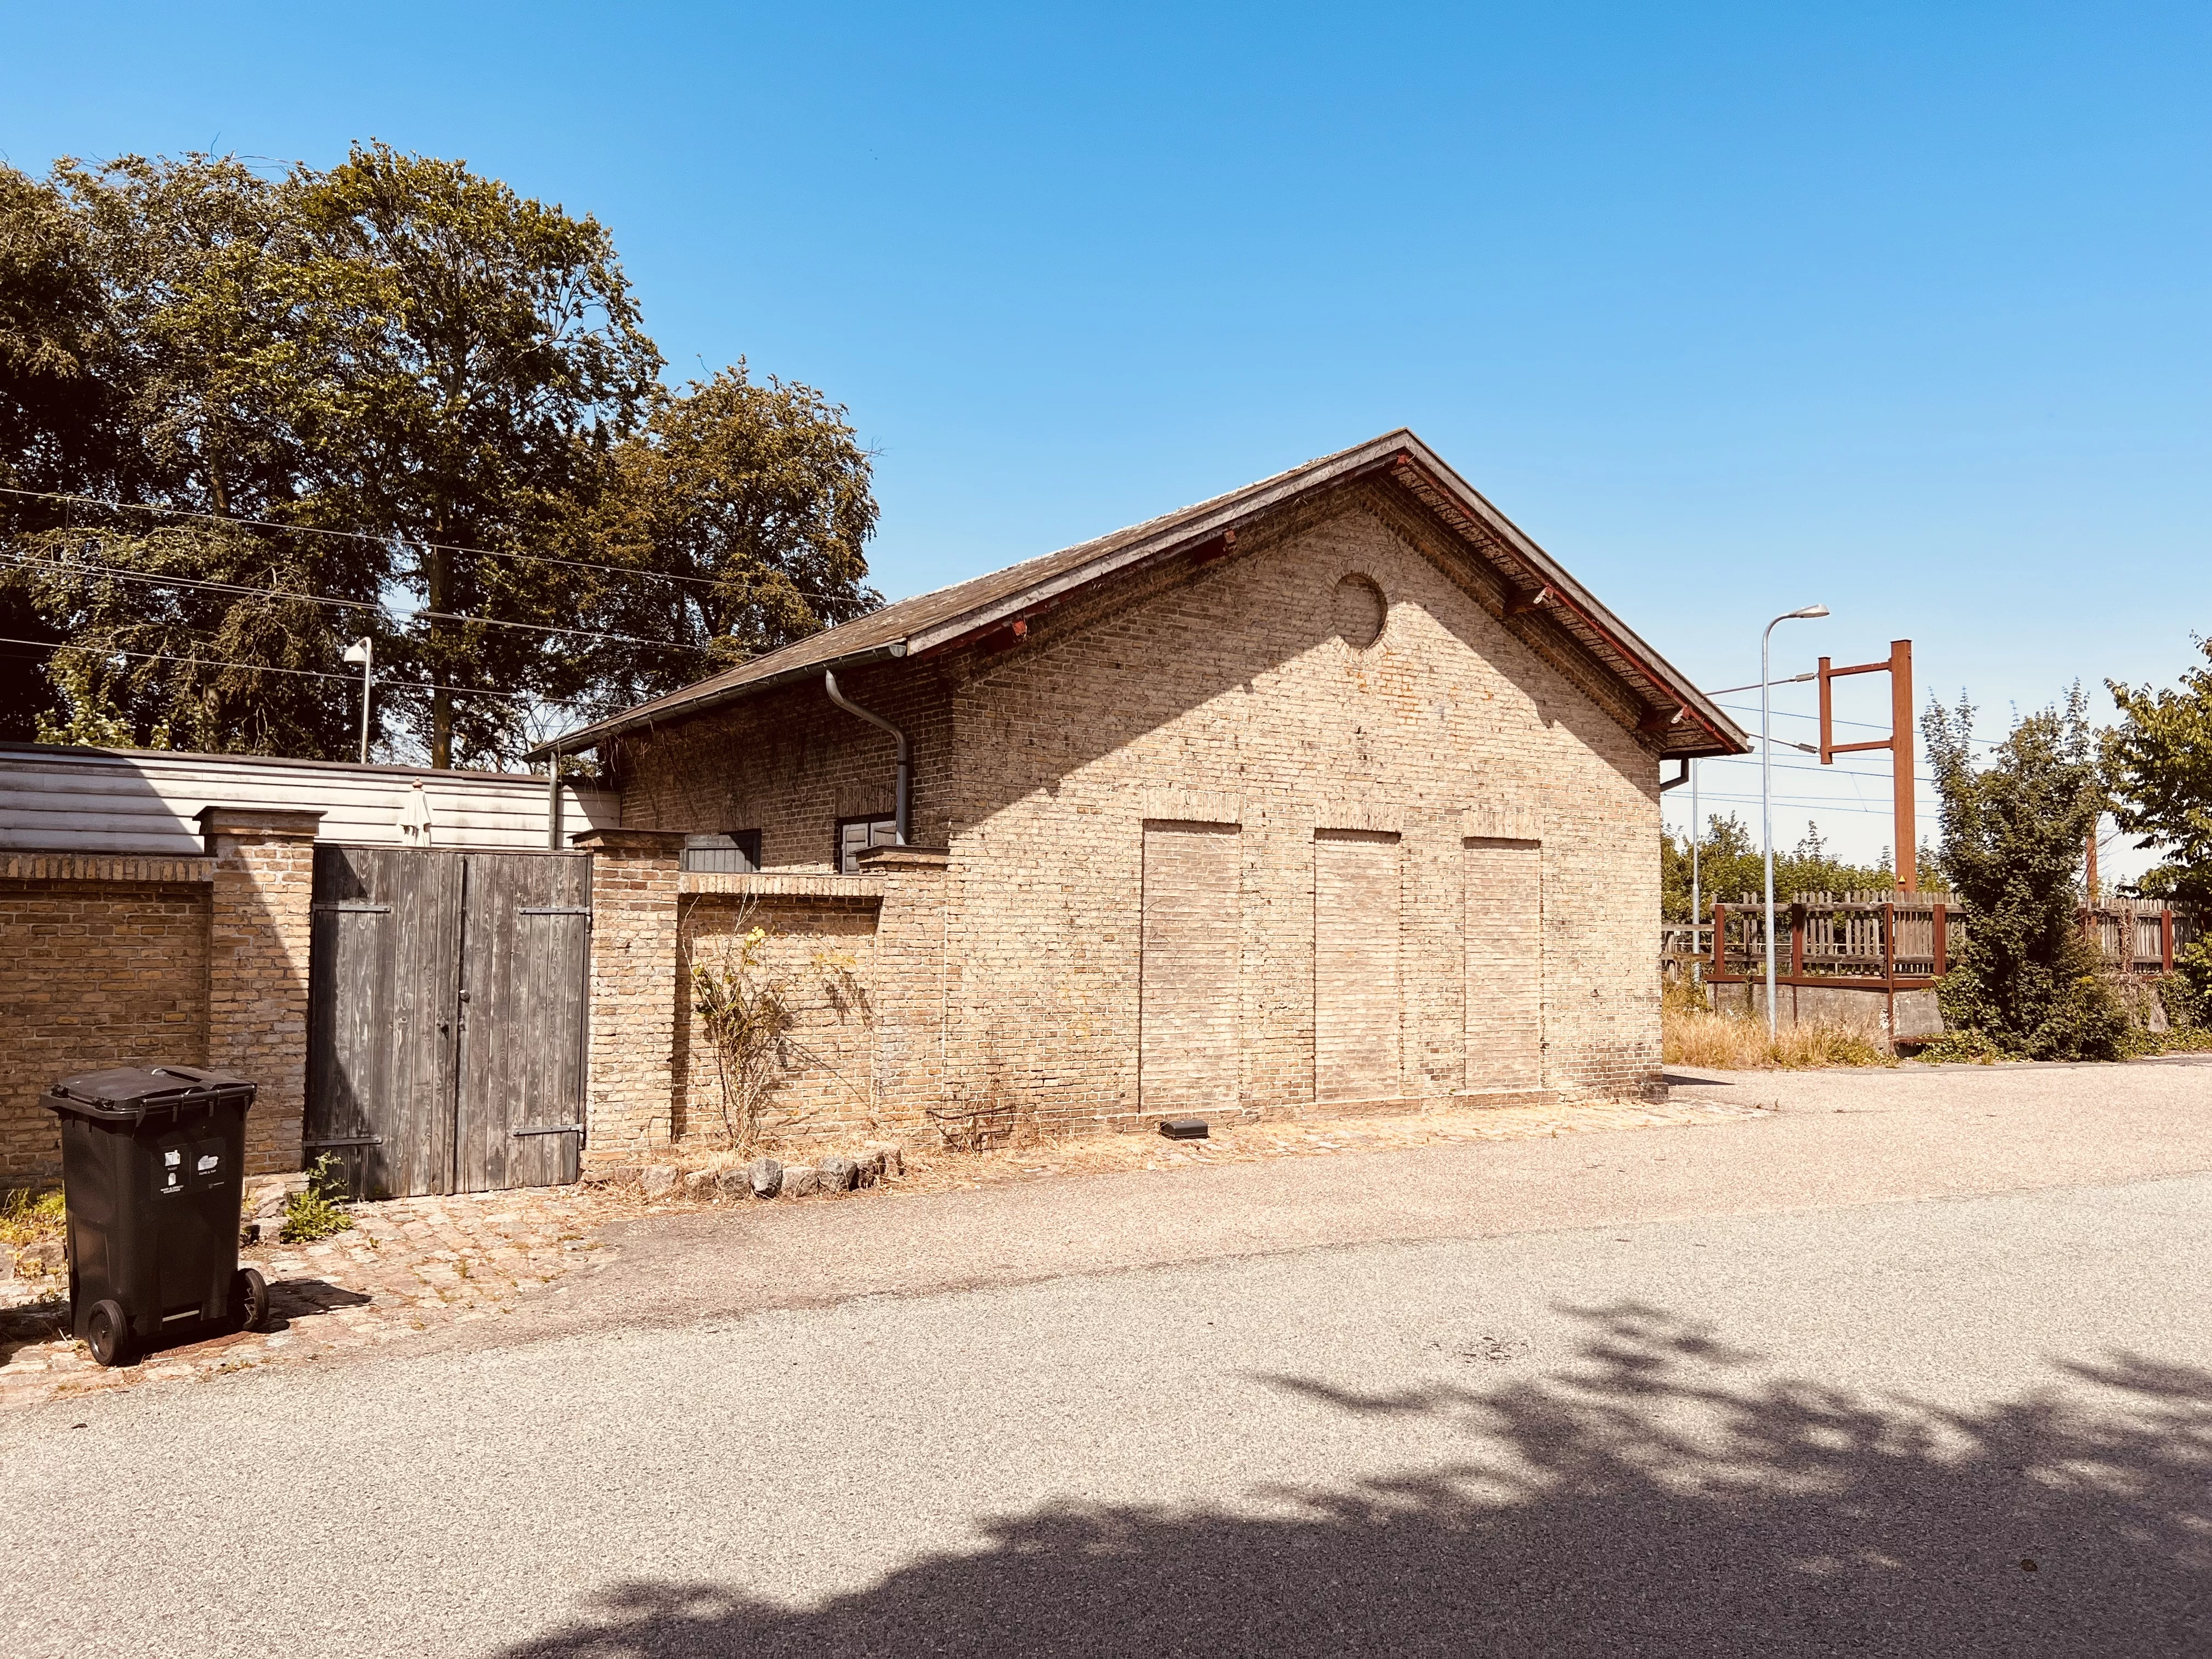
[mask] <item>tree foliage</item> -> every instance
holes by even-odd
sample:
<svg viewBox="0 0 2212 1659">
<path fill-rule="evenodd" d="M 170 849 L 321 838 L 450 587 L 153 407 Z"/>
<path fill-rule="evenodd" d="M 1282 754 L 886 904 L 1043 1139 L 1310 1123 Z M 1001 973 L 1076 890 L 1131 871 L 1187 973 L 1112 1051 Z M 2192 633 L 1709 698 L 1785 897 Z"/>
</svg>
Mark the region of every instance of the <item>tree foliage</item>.
<svg viewBox="0 0 2212 1659">
<path fill-rule="evenodd" d="M 2103 757 L 2112 813 L 2121 830 L 2141 836 L 2140 847 L 2164 854 L 2162 863 L 2146 872 L 2136 886 L 2142 894 L 2195 906 L 2201 916 L 2212 915 L 2212 666 L 2185 672 L 2178 688 L 2131 688 L 2113 680 L 2106 683 L 2121 716 L 2119 724 L 2104 735 Z M 2191 1026 L 2212 1025 L 2212 939 L 2201 938 L 2177 955 L 2175 975 L 2162 988 L 2170 1016 Z M 2212 641 L 2198 640 L 2199 648 L 2212 659 Z"/>
<path fill-rule="evenodd" d="M 743 362 L 678 395 L 658 392 L 644 428 L 614 450 L 606 490 L 588 523 L 588 543 L 625 566 L 664 580 L 604 580 L 594 592 L 593 623 L 616 634 L 656 641 L 650 647 L 613 645 L 606 652 L 598 694 L 612 708 L 675 689 L 697 675 L 702 662 L 726 667 L 862 614 L 881 602 L 866 583 L 865 547 L 878 515 L 870 489 L 871 462 L 839 406 L 803 383 L 753 383 Z"/>
<path fill-rule="evenodd" d="M 1709 921 L 1714 902 L 1735 903 L 1746 894 L 1764 894 L 1764 856 L 1750 830 L 1735 814 L 1711 814 L 1697 858 L 1702 921 Z M 1887 856 L 1872 867 L 1854 865 L 1832 856 L 1814 823 L 1792 849 L 1776 849 L 1775 888 L 1778 902 L 1788 902 L 1802 893 L 1830 893 L 1893 887 L 1894 873 Z M 1692 860 L 1688 839 L 1662 836 L 1662 916 L 1668 921 L 1687 922 L 1691 918 Z M 1932 878 L 1934 864 L 1923 850 L 1922 869 Z"/>
<path fill-rule="evenodd" d="M 633 425 L 660 367 L 605 227 L 526 198 L 456 162 L 416 157 L 371 143 L 325 175 L 299 174 L 302 219 L 316 258 L 315 310 L 342 348 L 342 368 L 325 386 L 307 382 L 301 411 L 320 476 L 314 516 L 387 537 L 397 551 L 390 574 L 428 612 L 427 626 L 395 642 L 395 655 L 434 685 L 567 692 L 589 669 L 576 637 L 535 631 L 574 621 L 581 595 L 574 571 L 520 557 L 547 539 L 572 504 L 596 494 L 611 437 Z M 493 699 L 456 697 L 441 688 L 428 696 L 431 763 L 450 765 L 455 748 L 495 753 L 509 716 Z"/>
<path fill-rule="evenodd" d="M 2083 694 L 2077 684 L 2062 703 L 2022 718 L 1984 765 L 1975 764 L 1971 741 L 1973 708 L 1963 698 L 1954 711 L 1932 704 L 1921 725 L 1942 801 L 1943 869 L 1969 914 L 1970 925 L 1941 990 L 1945 1018 L 1954 1029 L 1978 1032 L 2008 1055 L 2041 1060 L 2117 1058 L 2128 1032 L 2128 1018 L 2102 964 L 2082 936 L 2077 920 L 2082 852 L 2106 802 Z"/>
<path fill-rule="evenodd" d="M 2142 836 L 2140 846 L 2165 854 L 2165 862 L 2147 873 L 2141 885 L 2145 892 L 2212 908 L 2212 666 L 2186 672 L 2175 689 L 2130 688 L 2117 681 L 2106 682 L 2122 719 L 2104 738 L 2103 756 L 2113 815 L 2121 830 Z M 2200 650 L 2212 659 L 2212 641 L 2199 640 Z"/>
<path fill-rule="evenodd" d="M 805 386 L 750 383 L 742 365 L 672 394 L 605 228 L 446 161 L 368 143 L 327 172 L 299 165 L 272 177 L 227 156 L 60 163 L 43 182 L 0 166 L 0 486 L 84 497 L 0 496 L 0 633 L 68 646 L 10 659 L 24 694 L 0 710 L 0 735 L 91 732 L 221 750 L 340 757 L 352 752 L 360 690 L 340 653 L 360 634 L 375 639 L 380 735 L 437 763 L 500 763 L 527 745 L 532 710 L 564 725 L 869 609 L 863 546 L 876 521 L 866 462 L 840 408 Z"/>
</svg>

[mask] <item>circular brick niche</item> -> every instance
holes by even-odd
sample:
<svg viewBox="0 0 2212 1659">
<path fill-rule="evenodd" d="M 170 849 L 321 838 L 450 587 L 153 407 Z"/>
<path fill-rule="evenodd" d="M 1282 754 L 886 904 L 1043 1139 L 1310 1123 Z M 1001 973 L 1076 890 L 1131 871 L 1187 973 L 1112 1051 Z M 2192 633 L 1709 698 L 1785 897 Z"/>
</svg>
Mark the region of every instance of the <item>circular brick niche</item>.
<svg viewBox="0 0 2212 1659">
<path fill-rule="evenodd" d="M 1356 572 L 1344 575 L 1335 586 L 1333 599 L 1333 611 L 1335 631 L 1353 650 L 1364 650 L 1373 645 L 1383 631 L 1388 606 L 1382 590 L 1371 579 Z"/>
</svg>

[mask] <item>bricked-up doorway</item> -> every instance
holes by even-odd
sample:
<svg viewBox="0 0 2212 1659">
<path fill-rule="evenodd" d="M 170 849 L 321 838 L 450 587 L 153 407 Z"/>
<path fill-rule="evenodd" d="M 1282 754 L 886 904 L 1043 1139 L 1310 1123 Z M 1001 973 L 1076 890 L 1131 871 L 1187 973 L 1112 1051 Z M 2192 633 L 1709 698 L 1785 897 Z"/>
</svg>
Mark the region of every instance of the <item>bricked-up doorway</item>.
<svg viewBox="0 0 2212 1659">
<path fill-rule="evenodd" d="M 1145 1113 L 1233 1111 L 1238 1104 L 1237 1034 L 1241 836 L 1238 825 L 1218 823 L 1146 821 L 1143 829 L 1142 914 L 1139 1016 L 1139 1106 Z"/>
<path fill-rule="evenodd" d="M 1400 955 L 1401 836 L 1394 832 L 1322 829 L 1315 834 L 1315 1097 L 1322 1102 L 1396 1097 L 1404 1092 L 1401 1060 L 1401 1000 Z"/>
<path fill-rule="evenodd" d="M 1470 839 L 1462 843 L 1465 894 L 1465 1087 L 1473 1092 L 1541 1088 L 1543 974 L 1541 954 L 1540 846 L 1532 840 Z"/>
<path fill-rule="evenodd" d="M 589 854 L 501 854 L 320 845 L 314 855 L 305 1154 L 310 1160 L 326 1152 L 347 1166 L 357 1193 L 406 1196 L 562 1183 L 577 1179 L 583 1121 L 590 910 Z"/>
</svg>

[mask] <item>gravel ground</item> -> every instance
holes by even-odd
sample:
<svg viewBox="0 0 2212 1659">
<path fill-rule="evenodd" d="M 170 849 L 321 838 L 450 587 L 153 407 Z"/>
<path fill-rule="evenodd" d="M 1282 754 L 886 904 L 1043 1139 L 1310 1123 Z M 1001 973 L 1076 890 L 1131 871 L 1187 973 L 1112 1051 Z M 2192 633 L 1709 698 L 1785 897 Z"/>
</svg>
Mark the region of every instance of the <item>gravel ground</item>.
<svg viewBox="0 0 2212 1659">
<path fill-rule="evenodd" d="M 2212 1070 L 2161 1064 L 1680 1078 L 1679 1098 L 1732 1103 L 1716 1127 L 1462 1144 L 1029 1182 L 878 1203 L 764 1206 L 610 1224 L 615 1266 L 514 1312 L 359 1358 L 34 1406 L 0 1418 L 0 1550 L 11 1565 L 0 1648 L 28 1656 L 103 1647 L 237 1654 L 1187 1653 L 2183 1653 L 2212 1649 L 2212 1319 L 2200 1289 L 2212 1267 Z"/>
</svg>

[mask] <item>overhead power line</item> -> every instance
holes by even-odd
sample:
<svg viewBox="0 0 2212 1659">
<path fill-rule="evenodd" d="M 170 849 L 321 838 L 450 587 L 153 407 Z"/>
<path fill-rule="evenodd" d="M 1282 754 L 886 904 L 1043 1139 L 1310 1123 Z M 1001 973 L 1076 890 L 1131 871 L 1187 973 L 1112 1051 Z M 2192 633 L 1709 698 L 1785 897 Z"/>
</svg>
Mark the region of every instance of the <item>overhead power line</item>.
<svg viewBox="0 0 2212 1659">
<path fill-rule="evenodd" d="M 253 526 L 299 535 L 355 540 L 374 544 L 396 542 L 422 550 L 462 553 L 476 556 L 512 559 L 668 582 L 714 587 L 715 580 L 549 556 L 422 540 L 396 532 L 388 535 L 298 525 L 258 518 L 234 516 L 155 504 L 112 502 L 84 495 L 0 487 L 0 495 L 90 506 L 112 513 L 136 512 L 229 525 Z"/>
<path fill-rule="evenodd" d="M 424 610 L 404 611 L 380 601 L 367 601 L 275 588 L 264 588 L 201 578 L 155 574 L 88 562 L 63 562 L 31 555 L 0 550 L 0 556 L 22 568 L 65 576 L 99 576 L 154 586 L 173 586 L 265 599 L 285 599 L 353 610 L 375 611 L 409 623 L 418 619 L 441 620 L 472 626 L 486 626 L 661 648 L 696 651 L 702 647 L 623 635 Z"/>
<path fill-rule="evenodd" d="M 1887 726 L 1869 722 L 1832 718 L 1832 724 L 1877 731 L 1886 731 L 1891 729 Z M 1815 721 L 1819 719 L 1819 715 L 1795 711 L 1775 709 L 1771 711 L 1774 718 Z M 1717 705 L 1734 713 L 1754 714 L 1761 712 L 1755 708 L 1736 705 Z M 2002 746 L 1998 741 L 1969 738 L 1975 746 L 1992 749 Z"/>
<path fill-rule="evenodd" d="M 1814 813 L 1838 811 L 1889 817 L 1893 811 L 1889 805 L 1875 806 L 1853 805 L 1828 799 L 1778 797 L 1771 798 L 1775 805 L 1790 807 Z M 1747 804 L 1755 804 L 1761 799 L 1759 795 L 1702 792 L 1702 800 Z"/>
<path fill-rule="evenodd" d="M 0 636 L 0 644 L 33 646 L 56 651 L 68 651 L 105 657 L 121 657 L 177 662 L 200 667 L 228 667 L 255 672 L 273 673 L 336 680 L 358 685 L 362 676 L 324 671 L 311 671 L 185 655 Z M 539 701 L 525 695 L 454 685 L 379 678 L 374 682 L 379 689 L 387 690 L 446 691 L 450 693 L 522 702 Z"/>
<path fill-rule="evenodd" d="M 1827 776 L 1861 779 L 1885 783 L 1890 781 L 1891 773 L 1836 765 L 1822 766 L 1778 761 L 1772 763 L 1772 769 L 1779 771 L 1796 771 Z M 1759 765 L 1758 757 L 1736 756 L 1703 757 L 1701 765 L 1729 764 Z M 1938 781 L 1930 775 L 1915 773 L 1915 782 L 1934 788 Z"/>
</svg>

